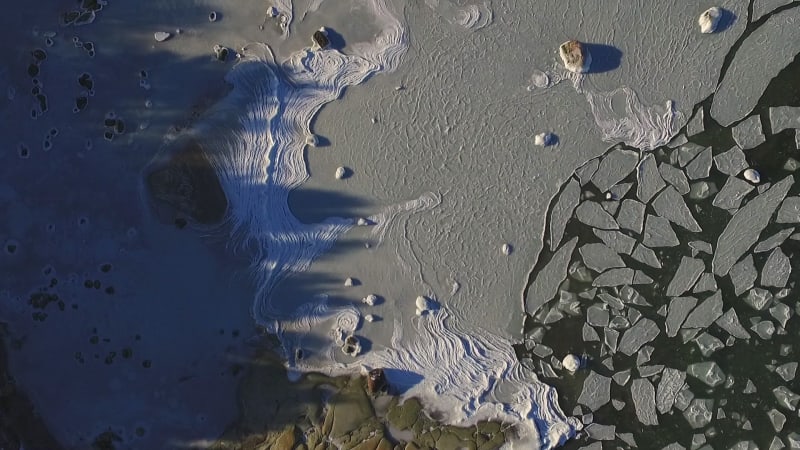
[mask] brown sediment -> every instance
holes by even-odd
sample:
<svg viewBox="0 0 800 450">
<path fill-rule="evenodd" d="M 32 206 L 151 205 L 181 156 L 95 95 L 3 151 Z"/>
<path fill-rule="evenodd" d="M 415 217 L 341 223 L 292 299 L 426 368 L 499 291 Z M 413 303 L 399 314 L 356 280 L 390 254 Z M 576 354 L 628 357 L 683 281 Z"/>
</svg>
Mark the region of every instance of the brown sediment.
<svg viewBox="0 0 800 450">
<path fill-rule="evenodd" d="M 179 219 L 182 214 L 200 224 L 209 225 L 219 224 L 225 217 L 228 207 L 228 202 L 215 170 L 200 143 L 193 139 L 189 139 L 180 148 L 170 155 L 168 160 L 146 175 L 146 183 L 151 196 L 158 204 L 156 209 L 160 218 L 166 222 L 172 223 Z M 173 210 L 170 218 L 162 209 L 165 205 Z"/>
<path fill-rule="evenodd" d="M 28 450 L 59 450 L 63 447 L 56 441 L 24 392 L 19 389 L 8 370 L 8 354 L 4 339 L 7 334 L 0 328 L 0 449 L 9 450 L 18 450 L 24 448 Z"/>
</svg>

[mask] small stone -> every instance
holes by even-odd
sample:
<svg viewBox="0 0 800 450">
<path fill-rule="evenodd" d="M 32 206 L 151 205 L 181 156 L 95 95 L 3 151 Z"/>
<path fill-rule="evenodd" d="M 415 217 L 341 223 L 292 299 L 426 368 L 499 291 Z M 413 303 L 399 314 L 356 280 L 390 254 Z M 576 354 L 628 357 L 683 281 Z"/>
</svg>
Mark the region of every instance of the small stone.
<svg viewBox="0 0 800 450">
<path fill-rule="evenodd" d="M 707 34 L 712 33 L 716 30 L 720 20 L 722 16 L 722 10 L 718 7 L 711 7 L 700 15 L 698 22 L 700 29 L 701 33 Z"/>
<path fill-rule="evenodd" d="M 501 246 L 501 253 L 507 256 L 511 254 L 513 250 L 513 247 L 509 244 L 506 243 Z"/>
<path fill-rule="evenodd" d="M 572 354 L 568 354 L 563 358 L 562 363 L 564 369 L 572 373 L 576 372 L 580 367 L 581 363 L 580 358 Z"/>
<path fill-rule="evenodd" d="M 345 178 L 347 175 L 347 169 L 341 166 L 336 169 L 335 174 L 335 178 L 340 180 Z"/>
<path fill-rule="evenodd" d="M 542 146 L 542 147 L 554 145 L 556 141 L 555 135 L 551 133 L 540 133 L 534 136 L 534 144 L 538 146 Z"/>
<path fill-rule="evenodd" d="M 749 168 L 744 171 L 743 175 L 746 180 L 754 184 L 758 184 L 760 181 L 760 176 L 759 172 L 754 169 L 750 168 Z"/>
<path fill-rule="evenodd" d="M 316 135 L 312 134 L 311 134 L 307 136 L 305 141 L 307 146 L 311 147 L 315 147 L 319 144 L 319 140 Z"/>
<path fill-rule="evenodd" d="M 208 18 L 210 22 L 216 22 L 218 19 L 218 15 L 215 11 L 211 11 L 209 14 Z"/>
<path fill-rule="evenodd" d="M 312 37 L 314 43 L 319 49 L 323 49 L 327 47 L 330 43 L 327 30 L 323 26 L 319 30 L 315 31 Z"/>
<path fill-rule="evenodd" d="M 367 391 L 371 394 L 375 394 L 387 390 L 388 386 L 385 374 L 382 368 L 370 370 L 367 376 Z"/>
<path fill-rule="evenodd" d="M 163 42 L 167 40 L 172 37 L 172 34 L 168 32 L 159 31 L 154 33 L 154 39 L 158 42 Z"/>
<path fill-rule="evenodd" d="M 378 296 L 374 294 L 369 294 L 362 299 L 362 303 L 363 303 L 369 306 L 375 306 L 378 302 Z"/>
<path fill-rule="evenodd" d="M 561 58 L 567 70 L 576 73 L 584 73 L 588 71 L 590 67 L 592 58 L 587 49 L 577 40 L 570 40 L 560 45 L 559 52 Z"/>
</svg>

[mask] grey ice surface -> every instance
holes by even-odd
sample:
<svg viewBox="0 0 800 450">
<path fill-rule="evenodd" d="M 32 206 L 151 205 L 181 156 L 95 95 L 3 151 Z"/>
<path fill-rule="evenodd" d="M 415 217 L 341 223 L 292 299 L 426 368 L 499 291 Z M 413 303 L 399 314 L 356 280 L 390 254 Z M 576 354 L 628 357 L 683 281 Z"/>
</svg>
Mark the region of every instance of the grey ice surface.
<svg viewBox="0 0 800 450">
<path fill-rule="evenodd" d="M 719 171 L 730 176 L 735 176 L 747 168 L 748 166 L 745 155 L 741 148 L 735 146 L 727 151 L 719 154 L 714 157 L 714 163 Z"/>
<path fill-rule="evenodd" d="M 611 268 L 625 267 L 623 260 L 616 252 L 604 244 L 597 243 L 586 244 L 579 248 L 579 252 L 586 267 L 600 273 Z"/>
<path fill-rule="evenodd" d="M 732 137 L 737 146 L 745 150 L 751 149 L 763 143 L 766 139 L 761 125 L 760 116 L 754 115 L 737 124 L 732 130 Z"/>
<path fill-rule="evenodd" d="M 566 278 L 568 266 L 579 238 L 575 237 L 558 249 L 546 266 L 541 271 L 530 286 L 527 293 L 525 305 L 527 313 L 533 315 L 544 304 L 549 301 L 557 294 L 559 285 Z"/>
<path fill-rule="evenodd" d="M 781 412 L 773 408 L 767 412 L 767 414 L 773 427 L 776 432 L 781 432 L 786 421 L 786 416 Z"/>
<path fill-rule="evenodd" d="M 762 286 L 783 288 L 786 284 L 791 273 L 791 263 L 788 256 L 785 255 L 780 248 L 775 248 L 770 254 L 762 270 L 760 282 Z"/>
<path fill-rule="evenodd" d="M 637 233 L 641 233 L 644 222 L 645 205 L 643 203 L 630 199 L 625 199 L 622 202 L 617 214 L 617 220 L 619 227 L 633 231 Z"/>
<path fill-rule="evenodd" d="M 611 187 L 607 192 L 611 194 L 613 199 L 618 200 L 624 197 L 633 185 L 633 183 L 630 182 L 626 183 L 617 184 Z"/>
<path fill-rule="evenodd" d="M 788 4 L 792 2 L 792 0 L 753 0 L 752 14 L 751 21 L 756 21 L 765 15 L 769 13 L 774 11 L 775 9 Z"/>
<path fill-rule="evenodd" d="M 611 378 L 600 375 L 592 370 L 584 381 L 582 390 L 577 402 L 595 411 L 610 401 L 610 394 Z"/>
<path fill-rule="evenodd" d="M 705 273 L 700 276 L 697 282 L 694 286 L 692 290 L 693 293 L 713 292 L 718 289 L 715 276 L 710 273 Z"/>
<path fill-rule="evenodd" d="M 783 328 L 786 328 L 788 321 L 795 312 L 788 306 L 782 303 L 776 303 L 769 308 L 770 315 L 774 318 L 780 323 Z"/>
<path fill-rule="evenodd" d="M 648 214 L 645 223 L 642 243 L 650 248 L 665 247 L 673 247 L 679 245 L 679 241 L 668 220 L 661 217 Z"/>
<path fill-rule="evenodd" d="M 674 442 L 662 448 L 661 450 L 685 450 L 686 448 L 680 444 L 676 442 Z"/>
<path fill-rule="evenodd" d="M 592 282 L 593 286 L 604 287 L 610 287 L 634 284 L 634 277 L 635 273 L 633 269 L 627 268 L 616 268 L 605 271 Z"/>
<path fill-rule="evenodd" d="M 607 246 L 618 253 L 625 254 L 630 254 L 636 244 L 636 240 L 633 238 L 619 231 L 613 231 L 594 229 L 593 231 L 595 235 L 601 239 L 605 244 Z"/>
<path fill-rule="evenodd" d="M 716 91 L 711 108 L 711 116 L 723 126 L 727 126 L 751 112 L 771 80 L 793 59 L 800 49 L 800 27 L 790 25 L 800 22 L 800 8 L 792 8 L 772 16 L 761 26 L 755 29 L 738 49 Z"/>
<path fill-rule="evenodd" d="M 597 295 L 597 297 L 609 306 L 614 309 L 618 311 L 623 310 L 625 306 L 622 300 L 606 292 L 603 292 Z"/>
<path fill-rule="evenodd" d="M 710 399 L 702 399 L 695 398 L 691 402 L 687 409 L 682 412 L 689 425 L 694 429 L 703 428 L 711 422 L 714 401 Z"/>
<path fill-rule="evenodd" d="M 662 266 L 660 261 L 657 256 L 653 250 L 639 243 L 634 250 L 631 256 L 636 260 L 643 263 L 655 268 L 661 268 Z"/>
<path fill-rule="evenodd" d="M 798 362 L 795 361 L 787 363 L 781 365 L 776 368 L 776 372 L 784 381 L 789 382 L 795 379 L 798 366 Z"/>
<path fill-rule="evenodd" d="M 753 286 L 758 274 L 754 264 L 753 257 L 750 253 L 747 256 L 732 266 L 729 272 L 729 276 L 734 287 L 734 292 L 737 296 L 753 287 Z"/>
<path fill-rule="evenodd" d="M 652 284 L 654 280 L 642 271 L 640 270 L 636 270 L 632 282 L 633 285 L 639 285 Z"/>
<path fill-rule="evenodd" d="M 734 308 L 730 308 L 715 322 L 718 326 L 727 332 L 733 337 L 741 339 L 750 339 L 750 334 L 741 324 Z"/>
<path fill-rule="evenodd" d="M 680 169 L 665 163 L 661 163 L 659 166 L 659 172 L 664 181 L 675 187 L 676 190 L 682 195 L 689 193 L 690 187 L 685 173 Z"/>
<path fill-rule="evenodd" d="M 688 329 L 704 329 L 716 321 L 722 314 L 722 305 L 723 305 L 721 292 L 717 291 L 701 303 L 689 314 L 682 327 Z"/>
<path fill-rule="evenodd" d="M 705 269 L 705 263 L 700 259 L 683 256 L 681 261 L 672 279 L 667 287 L 666 295 L 672 297 L 681 295 L 693 286 Z"/>
<path fill-rule="evenodd" d="M 687 317 L 689 313 L 697 304 L 697 299 L 693 297 L 675 297 L 670 300 L 667 316 L 665 322 L 666 335 L 670 337 L 675 337 L 680 329 L 681 326 Z"/>
<path fill-rule="evenodd" d="M 598 305 L 591 305 L 587 310 L 587 323 L 592 326 L 603 327 L 607 326 L 609 323 L 609 314 L 608 310 Z"/>
<path fill-rule="evenodd" d="M 781 106 L 779 107 L 773 107 L 769 108 L 769 117 L 772 134 L 776 134 L 788 128 L 800 128 L 800 107 Z"/>
<path fill-rule="evenodd" d="M 596 342 L 600 340 L 599 336 L 596 330 L 586 323 L 583 324 L 582 331 L 582 338 L 584 342 Z"/>
<path fill-rule="evenodd" d="M 797 410 L 797 406 L 800 401 L 800 396 L 785 386 L 778 386 L 772 391 L 779 405 L 788 410 L 793 412 Z"/>
<path fill-rule="evenodd" d="M 757 323 L 750 328 L 762 339 L 765 340 L 770 340 L 776 331 L 775 326 L 772 321 L 766 320 Z"/>
<path fill-rule="evenodd" d="M 704 147 L 692 142 L 684 144 L 676 150 L 677 159 L 678 163 L 681 167 L 685 167 L 704 150 Z"/>
<path fill-rule="evenodd" d="M 656 323 L 650 319 L 644 318 L 635 324 L 622 335 L 618 348 L 620 352 L 630 356 L 637 352 L 642 346 L 648 343 L 657 337 L 660 331 Z"/>
<path fill-rule="evenodd" d="M 683 197 L 677 191 L 673 186 L 669 186 L 658 195 L 652 203 L 653 208 L 658 215 L 692 232 L 701 232 L 702 230 L 684 201 Z"/>
<path fill-rule="evenodd" d="M 718 239 L 712 262 L 713 272 L 720 277 L 726 275 L 737 260 L 757 241 L 760 234 L 767 225 L 775 211 L 788 192 L 794 181 L 791 174 L 774 185 L 767 191 L 750 201 L 735 213 Z"/>
<path fill-rule="evenodd" d="M 687 177 L 692 180 L 708 177 L 711 169 L 713 153 L 711 147 L 708 147 L 704 150 L 687 165 L 685 169 Z"/>
<path fill-rule="evenodd" d="M 580 185 L 574 178 L 570 178 L 567 184 L 559 196 L 550 213 L 550 247 L 551 251 L 555 251 L 560 244 L 567 224 L 580 200 Z"/>
<path fill-rule="evenodd" d="M 644 425 L 658 425 L 658 421 L 656 411 L 656 402 L 655 389 L 650 381 L 644 378 L 633 379 L 631 386 L 631 393 L 637 418 Z"/>
<path fill-rule="evenodd" d="M 736 177 L 730 176 L 718 194 L 714 198 L 712 204 L 717 207 L 729 210 L 739 208 L 744 197 L 754 189 L 754 187 L 751 183 Z"/>
<path fill-rule="evenodd" d="M 595 423 L 590 423 L 585 429 L 589 438 L 600 441 L 609 441 L 615 439 L 616 425 L 603 425 Z"/>
<path fill-rule="evenodd" d="M 581 186 L 585 186 L 586 184 L 590 182 L 594 174 L 598 169 L 600 161 L 599 158 L 593 158 L 585 163 L 576 170 L 574 174 L 578 177 Z"/>
<path fill-rule="evenodd" d="M 770 291 L 760 288 L 756 287 L 749 290 L 748 295 L 744 298 L 744 302 L 752 307 L 755 311 L 761 311 L 765 309 L 773 300 L 773 296 Z"/>
<path fill-rule="evenodd" d="M 777 223 L 800 223 L 800 197 L 796 196 L 790 196 L 785 199 L 777 213 L 776 220 Z"/>
<path fill-rule="evenodd" d="M 620 386 L 625 386 L 631 378 L 631 369 L 626 369 L 616 373 L 612 377 L 613 381 Z"/>
<path fill-rule="evenodd" d="M 686 134 L 690 137 L 702 133 L 704 130 L 704 113 L 702 108 L 700 108 L 691 119 L 687 124 L 686 129 Z"/>
<path fill-rule="evenodd" d="M 712 335 L 708 333 L 703 333 L 694 340 L 699 350 L 703 356 L 708 358 L 716 351 L 724 347 L 724 343 L 719 339 Z"/>
<path fill-rule="evenodd" d="M 709 361 L 690 364 L 687 369 L 688 374 L 698 379 L 710 387 L 715 387 L 721 384 L 725 381 L 725 375 L 716 362 Z"/>
<path fill-rule="evenodd" d="M 769 450 L 781 450 L 785 448 L 785 445 L 778 436 L 774 436 L 772 440 L 768 449 Z"/>
<path fill-rule="evenodd" d="M 598 441 L 585 446 L 580 447 L 579 450 L 602 450 L 602 443 Z"/>
<path fill-rule="evenodd" d="M 635 441 L 633 433 L 618 433 L 617 435 L 619 438 L 621 440 L 629 446 L 633 448 L 639 447 L 638 446 Z"/>
<path fill-rule="evenodd" d="M 576 208 L 575 213 L 576 218 L 581 222 L 591 227 L 594 227 L 602 229 L 617 229 L 619 228 L 616 222 L 610 214 L 604 210 L 599 203 L 589 200 L 585 200 Z"/>
<path fill-rule="evenodd" d="M 634 151 L 622 149 L 614 149 L 602 158 L 600 162 L 599 167 L 592 177 L 591 181 L 601 192 L 605 192 L 620 181 L 627 177 L 635 168 L 639 160 L 639 153 Z"/>
<path fill-rule="evenodd" d="M 656 394 L 656 404 L 659 413 L 664 414 L 668 412 L 672 407 L 675 401 L 676 396 L 683 386 L 686 378 L 686 372 L 671 368 L 665 368 L 658 386 Z"/>
<path fill-rule="evenodd" d="M 692 241 L 688 244 L 691 249 L 692 247 L 692 255 L 695 256 L 700 253 L 705 253 L 709 255 L 713 255 L 713 246 L 709 243 L 704 241 L 696 240 L 697 241 Z"/>
<path fill-rule="evenodd" d="M 651 200 L 653 196 L 657 193 L 666 185 L 660 174 L 653 154 L 649 153 L 644 156 L 639 164 L 637 172 L 637 196 L 642 202 L 647 203 Z"/>
<path fill-rule="evenodd" d="M 763 240 L 756 245 L 752 253 L 759 253 L 769 251 L 779 246 L 793 233 L 795 229 L 794 226 L 786 229 L 779 231 Z"/>
</svg>

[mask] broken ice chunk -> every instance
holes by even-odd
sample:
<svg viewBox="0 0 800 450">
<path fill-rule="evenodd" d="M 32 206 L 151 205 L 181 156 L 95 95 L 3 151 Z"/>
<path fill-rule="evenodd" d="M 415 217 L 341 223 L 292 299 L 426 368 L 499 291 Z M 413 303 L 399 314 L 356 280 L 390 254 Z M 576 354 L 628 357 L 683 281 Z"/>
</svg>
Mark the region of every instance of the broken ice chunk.
<svg viewBox="0 0 800 450">
<path fill-rule="evenodd" d="M 671 297 L 678 296 L 682 294 L 691 288 L 705 269 L 705 265 L 702 260 L 683 256 L 680 264 L 668 286 L 666 291 L 666 295 Z"/>
<path fill-rule="evenodd" d="M 783 288 L 786 284 L 791 273 L 791 263 L 788 257 L 784 254 L 780 248 L 776 248 L 770 254 L 762 270 L 761 277 L 761 285 L 767 287 L 774 287 Z"/>
<path fill-rule="evenodd" d="M 766 321 L 761 321 L 752 326 L 751 328 L 761 339 L 766 340 L 771 339 L 775 332 L 775 326 L 771 321 L 765 320 Z"/>
<path fill-rule="evenodd" d="M 681 167 L 685 167 L 696 157 L 704 150 L 704 147 L 692 142 L 693 143 L 688 143 L 682 146 L 676 150 L 677 154 L 678 162 Z"/>
<path fill-rule="evenodd" d="M 619 231 L 611 231 L 595 229 L 592 232 L 598 237 L 609 247 L 616 252 L 626 254 L 630 254 L 632 251 L 636 243 L 635 239 Z"/>
<path fill-rule="evenodd" d="M 734 287 L 735 296 L 737 296 L 749 289 L 752 288 L 757 277 L 757 272 L 754 264 L 752 255 L 748 254 L 745 258 L 733 265 L 729 272 L 729 276 Z"/>
<path fill-rule="evenodd" d="M 788 320 L 793 314 L 793 310 L 786 305 L 782 303 L 777 303 L 769 309 L 770 314 L 780 323 L 783 328 L 786 328 Z"/>
<path fill-rule="evenodd" d="M 692 291 L 693 293 L 712 292 L 717 290 L 718 288 L 714 275 L 710 273 L 705 273 L 700 276 L 698 281 L 695 285 Z"/>
<path fill-rule="evenodd" d="M 685 384 L 686 372 L 671 368 L 665 368 L 658 386 L 656 397 L 656 402 L 659 413 L 664 414 L 672 408 L 677 394 Z"/>
<path fill-rule="evenodd" d="M 651 248 L 662 247 L 671 247 L 679 245 L 679 241 L 675 233 L 667 220 L 661 217 L 648 214 L 645 224 L 643 240 L 643 244 Z"/>
<path fill-rule="evenodd" d="M 754 383 L 749 379 L 747 379 L 746 382 L 745 387 L 743 391 L 744 394 L 752 394 L 757 392 L 757 389 Z"/>
<path fill-rule="evenodd" d="M 683 328 L 692 329 L 705 329 L 722 315 L 722 299 L 721 292 L 719 291 L 710 296 L 692 311 L 683 324 Z"/>
<path fill-rule="evenodd" d="M 734 309 L 730 307 L 716 322 L 716 324 L 735 338 L 744 339 L 749 339 L 750 335 L 744 327 L 742 326 Z"/>
<path fill-rule="evenodd" d="M 704 427 L 709 424 L 712 418 L 713 405 L 714 403 L 712 399 L 700 399 L 694 398 L 687 409 L 682 413 L 690 426 L 694 429 L 698 429 Z"/>
<path fill-rule="evenodd" d="M 772 391 L 779 405 L 791 411 L 795 411 L 797 409 L 797 405 L 800 400 L 800 396 L 784 386 L 779 386 Z"/>
<path fill-rule="evenodd" d="M 785 364 L 781 365 L 776 368 L 776 372 L 784 381 L 789 382 L 795 379 L 798 366 L 798 362 L 790 362 Z"/>
<path fill-rule="evenodd" d="M 712 264 L 713 272 L 720 277 L 727 274 L 735 262 L 757 241 L 760 234 L 769 222 L 772 215 L 786 195 L 794 180 L 791 174 L 774 185 L 767 191 L 753 199 L 735 213 L 719 237 L 716 247 L 717 250 L 713 256 Z"/>
<path fill-rule="evenodd" d="M 621 441 L 622 441 L 630 447 L 633 448 L 639 447 L 638 446 L 635 441 L 633 433 L 618 433 L 617 435 Z"/>
<path fill-rule="evenodd" d="M 800 223 L 800 197 L 794 196 L 790 196 L 784 201 L 779 210 L 776 219 L 776 223 Z"/>
<path fill-rule="evenodd" d="M 586 244 L 579 248 L 579 252 L 581 255 L 584 263 L 588 268 L 600 273 L 611 268 L 625 267 L 623 260 L 616 252 L 604 244 L 596 243 Z"/>
<path fill-rule="evenodd" d="M 608 348 L 612 354 L 617 352 L 617 344 L 619 336 L 619 331 L 607 328 L 604 331 L 604 337 L 603 342 Z M 613 368 L 609 368 L 610 370 Z"/>
<path fill-rule="evenodd" d="M 640 375 L 640 377 L 644 378 L 648 378 L 658 374 L 662 372 L 665 366 L 662 365 L 644 365 L 638 367 L 638 371 Z"/>
<path fill-rule="evenodd" d="M 723 342 L 714 336 L 707 333 L 703 333 L 695 339 L 695 343 L 696 343 L 700 351 L 703 356 L 708 357 L 710 356 L 717 350 L 724 347 Z"/>
<path fill-rule="evenodd" d="M 704 131 L 704 113 L 701 107 L 690 120 L 686 127 L 686 134 L 690 137 L 699 134 Z"/>
<path fill-rule="evenodd" d="M 693 297 L 676 297 L 671 299 L 669 304 L 668 311 L 665 323 L 666 334 L 670 337 L 675 337 L 681 326 L 691 310 L 696 306 L 697 299 Z"/>
<path fill-rule="evenodd" d="M 596 342 L 600 340 L 599 336 L 596 330 L 589 325 L 584 323 L 582 330 L 582 338 L 584 342 Z"/>
<path fill-rule="evenodd" d="M 618 311 L 624 309 L 625 306 L 621 300 L 617 297 L 613 296 L 606 292 L 601 292 L 597 297 L 611 307 Z"/>
<path fill-rule="evenodd" d="M 554 298 L 562 281 L 567 277 L 567 269 L 577 242 L 579 238 L 575 237 L 562 246 L 553 256 L 544 268 L 539 272 L 534 280 L 530 285 L 525 300 L 525 307 L 528 314 L 533 315 L 538 311 L 541 306 Z"/>
<path fill-rule="evenodd" d="M 634 169 L 639 161 L 639 153 L 634 151 L 622 149 L 614 149 L 602 158 L 600 162 L 599 167 L 592 177 L 591 182 L 602 192 L 604 192 L 628 176 Z"/>
<path fill-rule="evenodd" d="M 683 172 L 679 169 L 671 165 L 662 162 L 659 166 L 659 172 L 664 181 L 665 181 L 671 185 L 682 195 L 688 194 L 690 190 L 688 180 Z"/>
<path fill-rule="evenodd" d="M 609 311 L 597 305 L 594 305 L 587 308 L 587 323 L 590 325 L 600 327 L 606 327 L 609 323 Z"/>
<path fill-rule="evenodd" d="M 650 201 L 654 195 L 660 191 L 666 184 L 659 173 L 655 158 L 651 152 L 643 157 L 639 165 L 637 173 L 637 196 L 642 202 L 646 203 Z"/>
<path fill-rule="evenodd" d="M 627 268 L 614 268 L 603 273 L 592 282 L 593 286 L 604 287 L 609 287 L 633 284 L 634 276 L 635 273 L 633 269 Z"/>
<path fill-rule="evenodd" d="M 631 377 L 631 369 L 626 369 L 613 375 L 612 378 L 615 383 L 621 386 L 625 386 Z"/>
<path fill-rule="evenodd" d="M 662 448 L 661 450 L 686 450 L 686 448 L 678 443 L 674 442 Z M 700 450 L 707 450 L 705 449 L 697 449 Z"/>
<path fill-rule="evenodd" d="M 639 321 L 624 333 L 619 343 L 618 348 L 620 352 L 630 356 L 637 352 L 642 346 L 648 343 L 657 337 L 660 331 L 656 323 L 650 319 L 644 318 Z"/>
<path fill-rule="evenodd" d="M 741 148 L 734 146 L 733 148 L 714 157 L 714 163 L 719 171 L 730 176 L 735 176 L 748 167 L 745 155 Z"/>
<path fill-rule="evenodd" d="M 682 196 L 677 192 L 672 185 L 663 190 L 653 202 L 652 205 L 656 213 L 660 216 L 692 232 L 701 232 L 702 230 L 694 218 L 691 212 L 685 203 Z"/>
<path fill-rule="evenodd" d="M 691 256 L 696 257 L 698 253 L 702 252 L 711 255 L 713 254 L 713 248 L 711 244 L 704 241 L 691 241 L 688 245 L 693 250 Z"/>
<path fill-rule="evenodd" d="M 611 199 L 615 200 L 619 200 L 623 198 L 634 184 L 629 182 L 630 183 L 625 183 L 617 184 L 609 189 L 607 193 L 611 195 Z"/>
<path fill-rule="evenodd" d="M 578 177 L 581 186 L 585 186 L 586 184 L 590 182 L 593 176 L 598 169 L 600 162 L 599 158 L 593 158 L 585 163 L 575 171 L 575 175 Z"/>
<path fill-rule="evenodd" d="M 592 370 L 585 380 L 583 386 L 581 393 L 577 401 L 581 404 L 586 406 L 592 410 L 595 411 L 610 401 L 610 394 L 611 378 L 600 375 L 593 371 Z"/>
<path fill-rule="evenodd" d="M 744 197 L 754 189 L 753 185 L 736 177 L 729 177 L 721 190 L 715 197 L 712 203 L 716 207 L 729 210 L 739 208 Z"/>
<path fill-rule="evenodd" d="M 636 285 L 652 284 L 654 280 L 647 275 L 643 272 L 639 270 L 636 270 L 631 284 Z"/>
<path fill-rule="evenodd" d="M 695 363 L 688 366 L 687 370 L 688 374 L 700 380 L 710 387 L 715 387 L 725 381 L 725 375 L 717 364 L 712 361 L 707 361 L 705 362 Z"/>
<path fill-rule="evenodd" d="M 578 450 L 602 450 L 602 443 L 598 441 L 597 441 L 588 445 L 580 447 Z"/>
<path fill-rule="evenodd" d="M 616 222 L 611 215 L 603 209 L 599 203 L 587 200 L 580 204 L 575 211 L 576 218 L 581 222 L 591 227 L 606 229 L 617 229 L 619 228 Z"/>
<path fill-rule="evenodd" d="M 692 180 L 694 180 L 708 177 L 709 175 L 712 162 L 712 157 L 713 155 L 711 147 L 708 147 L 704 150 L 685 167 L 687 177 Z"/>
<path fill-rule="evenodd" d="M 603 425 L 595 423 L 591 423 L 586 427 L 586 431 L 589 438 L 600 441 L 607 440 L 605 441 L 615 440 L 615 433 L 616 429 L 615 425 Z"/>
<path fill-rule="evenodd" d="M 580 187 L 577 181 L 572 177 L 559 195 L 550 215 L 550 248 L 552 252 L 560 245 L 566 226 L 580 200 Z"/>
<path fill-rule="evenodd" d="M 779 246 L 794 232 L 795 228 L 791 227 L 780 231 L 758 243 L 752 252 L 759 253 L 768 251 L 773 249 Z"/>
<path fill-rule="evenodd" d="M 644 425 L 658 425 L 656 410 L 655 389 L 650 381 L 645 378 L 640 378 L 633 380 L 631 387 L 631 394 L 633 401 L 636 414 L 639 421 Z"/>
<path fill-rule="evenodd" d="M 689 198 L 695 200 L 703 200 L 709 198 L 717 192 L 717 188 L 715 183 L 711 182 L 703 181 L 693 183 L 690 187 Z"/>
<path fill-rule="evenodd" d="M 780 107 L 773 107 L 769 108 L 769 117 L 772 134 L 777 134 L 788 128 L 800 128 L 800 107 L 782 106 Z"/>
<path fill-rule="evenodd" d="M 619 227 L 633 231 L 637 233 L 641 233 L 644 222 L 645 205 L 635 200 L 626 199 L 622 201 L 620 208 L 617 213 L 617 220 Z"/>
<path fill-rule="evenodd" d="M 636 260 L 643 263 L 655 268 L 662 268 L 661 263 L 653 250 L 641 244 L 639 244 L 634 250 L 631 256 Z"/>
<path fill-rule="evenodd" d="M 738 124 L 732 128 L 732 136 L 736 144 L 741 148 L 745 150 L 753 148 L 759 145 L 765 141 L 761 124 L 760 117 L 757 115 L 753 115 Z"/>
<path fill-rule="evenodd" d="M 778 432 L 782 431 L 784 425 L 786 421 L 786 416 L 779 411 L 774 408 L 767 412 L 769 418 L 775 431 Z"/>
<path fill-rule="evenodd" d="M 764 309 L 772 302 L 773 298 L 772 294 L 768 291 L 764 289 L 758 288 L 754 288 L 749 291 L 747 297 L 743 300 L 754 309 L 760 311 Z"/>
</svg>

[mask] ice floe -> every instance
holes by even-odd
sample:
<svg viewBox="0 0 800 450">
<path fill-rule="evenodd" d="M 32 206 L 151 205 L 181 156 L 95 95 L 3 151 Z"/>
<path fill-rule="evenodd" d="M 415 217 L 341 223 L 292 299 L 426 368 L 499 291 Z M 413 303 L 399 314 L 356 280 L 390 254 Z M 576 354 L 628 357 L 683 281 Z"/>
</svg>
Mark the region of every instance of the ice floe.
<svg viewBox="0 0 800 450">
<path fill-rule="evenodd" d="M 595 411 L 610 401 L 610 396 L 611 378 L 601 375 L 591 370 L 584 382 L 582 390 L 577 402 L 583 405 Z"/>
<path fill-rule="evenodd" d="M 683 171 L 669 164 L 661 163 L 658 168 L 660 174 L 664 181 L 675 187 L 676 190 L 682 195 L 689 193 L 690 189 L 688 179 Z"/>
<path fill-rule="evenodd" d="M 712 204 L 717 207 L 728 210 L 738 209 L 739 208 L 744 197 L 754 189 L 753 185 L 736 177 L 730 176 L 719 192 L 714 198 Z"/>
<path fill-rule="evenodd" d="M 650 381 L 644 378 L 634 379 L 631 385 L 631 393 L 637 418 L 642 425 L 658 425 L 658 420 L 656 410 L 656 396 L 655 389 Z"/>
<path fill-rule="evenodd" d="M 674 231 L 670 225 L 668 220 L 661 217 L 648 214 L 646 220 L 644 229 L 643 244 L 651 248 L 664 247 L 673 247 L 679 245 L 680 243 Z"/>
<path fill-rule="evenodd" d="M 800 128 L 800 107 L 781 106 L 779 107 L 773 107 L 769 108 L 769 119 L 772 134 L 776 134 L 781 132 L 786 129 L 796 129 Z"/>
<path fill-rule="evenodd" d="M 714 163 L 717 169 L 724 174 L 731 176 L 735 176 L 737 175 L 748 167 L 746 156 L 740 147 L 735 146 L 727 151 L 719 154 L 714 157 Z"/>
<path fill-rule="evenodd" d="M 785 286 L 791 273 L 791 263 L 788 257 L 782 252 L 780 248 L 775 248 L 770 254 L 762 270 L 760 284 L 766 287 L 776 287 L 781 288 Z"/>
<path fill-rule="evenodd" d="M 662 191 L 651 204 L 658 215 L 692 232 L 698 232 L 702 231 L 682 197 L 674 187 L 670 186 Z"/>
<path fill-rule="evenodd" d="M 751 149 L 761 144 L 766 140 L 763 133 L 760 116 L 754 115 L 744 120 L 734 127 L 732 129 L 732 136 L 737 146 L 744 150 Z"/>
</svg>

